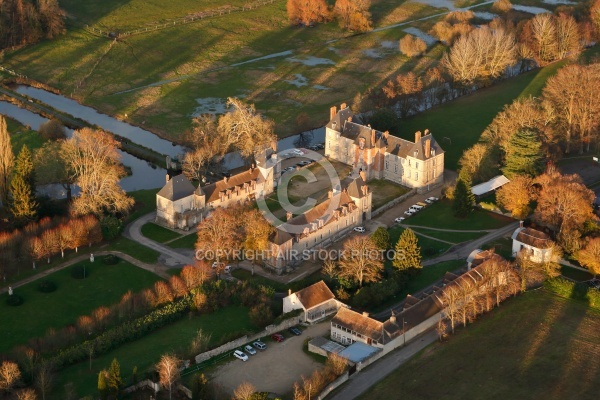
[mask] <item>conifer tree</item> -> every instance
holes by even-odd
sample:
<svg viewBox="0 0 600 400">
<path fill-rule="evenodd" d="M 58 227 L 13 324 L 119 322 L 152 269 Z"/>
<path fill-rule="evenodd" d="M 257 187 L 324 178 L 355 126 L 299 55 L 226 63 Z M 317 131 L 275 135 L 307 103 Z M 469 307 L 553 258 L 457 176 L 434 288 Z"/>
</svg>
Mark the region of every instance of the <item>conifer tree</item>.
<svg viewBox="0 0 600 400">
<path fill-rule="evenodd" d="M 107 383 L 108 389 L 110 393 L 115 395 L 115 397 L 118 397 L 118 394 L 123 384 L 123 382 L 120 371 L 120 365 L 117 359 L 115 357 L 112 362 L 108 371 L 107 378 Z"/>
<path fill-rule="evenodd" d="M 38 204 L 35 199 L 35 179 L 34 177 L 32 155 L 27 146 L 23 146 L 17 158 L 10 183 L 10 211 L 17 226 L 21 226 L 36 219 Z"/>
<path fill-rule="evenodd" d="M 371 235 L 371 239 L 375 244 L 376 246 L 382 250 L 387 250 L 389 246 L 390 236 L 386 228 L 380 226 Z"/>
<path fill-rule="evenodd" d="M 509 140 L 504 168 L 501 170 L 509 179 L 516 175 L 527 175 L 533 177 L 538 176 L 543 170 L 543 165 L 544 157 L 542 149 L 542 144 L 538 134 L 532 130 L 520 130 L 511 136 Z"/>
<path fill-rule="evenodd" d="M 459 174 L 459 177 L 457 181 L 456 187 L 454 191 L 454 198 L 453 207 L 454 215 L 458 217 L 463 218 L 473 211 L 475 200 L 474 196 L 471 190 L 471 181 L 467 174 Z"/>
<path fill-rule="evenodd" d="M 102 400 L 106 400 L 108 392 L 107 379 L 107 371 L 105 370 L 101 370 L 98 376 L 98 391 Z"/>
<path fill-rule="evenodd" d="M 393 261 L 393 266 L 399 270 L 405 270 L 413 268 L 422 268 L 421 263 L 421 250 L 418 244 L 418 239 L 414 232 L 410 229 L 405 229 L 400 236 L 395 247 L 395 258 Z"/>
</svg>

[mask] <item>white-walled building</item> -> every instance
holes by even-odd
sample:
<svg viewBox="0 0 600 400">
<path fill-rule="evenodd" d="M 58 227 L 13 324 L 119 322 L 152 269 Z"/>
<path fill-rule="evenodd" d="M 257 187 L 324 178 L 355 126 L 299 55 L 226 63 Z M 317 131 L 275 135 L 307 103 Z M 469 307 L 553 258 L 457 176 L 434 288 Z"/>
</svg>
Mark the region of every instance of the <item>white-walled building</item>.
<svg viewBox="0 0 600 400">
<path fill-rule="evenodd" d="M 283 314 L 299 309 L 303 311 L 303 321 L 311 323 L 318 321 L 336 312 L 342 304 L 336 300 L 334 295 L 322 280 L 295 293 L 290 292 L 288 296 L 283 299 Z"/>
<path fill-rule="evenodd" d="M 512 254 L 515 258 L 520 252 L 524 252 L 529 257 L 531 261 L 539 263 L 548 262 L 552 260 L 552 250 L 554 243 L 548 234 L 532 228 L 524 228 L 521 221 L 521 226 L 515 230 L 512 236 L 513 243 L 512 246 Z"/>
<path fill-rule="evenodd" d="M 444 163 L 444 151 L 427 129 L 424 134 L 416 131 L 414 142 L 394 136 L 387 132 L 381 132 L 368 126 L 362 125 L 353 115 L 350 109 L 346 104 L 342 104 L 339 112 L 335 106 L 330 109 L 330 120 L 326 127 L 325 156 L 353 167 L 353 172 L 365 172 L 367 181 L 371 179 L 384 179 L 415 189 L 421 193 L 429 190 L 443 183 Z"/>
</svg>

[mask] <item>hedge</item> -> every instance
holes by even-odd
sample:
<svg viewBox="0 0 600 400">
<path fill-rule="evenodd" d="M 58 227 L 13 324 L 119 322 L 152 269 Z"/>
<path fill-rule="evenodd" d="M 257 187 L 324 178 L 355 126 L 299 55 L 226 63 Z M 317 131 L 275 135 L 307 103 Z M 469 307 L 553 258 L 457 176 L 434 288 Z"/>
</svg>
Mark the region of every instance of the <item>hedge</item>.
<svg viewBox="0 0 600 400">
<path fill-rule="evenodd" d="M 600 309 L 600 291 L 590 287 L 586 284 L 581 282 L 576 283 L 561 277 L 551 279 L 547 280 L 544 284 L 545 288 L 563 297 L 587 302 L 591 307 Z"/>
<path fill-rule="evenodd" d="M 120 325 L 108 330 L 95 338 L 72 346 L 59 352 L 50 358 L 51 363 L 57 368 L 65 367 L 87 359 L 90 347 L 92 347 L 95 355 L 99 355 L 107 353 L 123 344 L 140 338 L 155 330 L 184 317 L 193 305 L 192 296 L 188 295 L 151 312 L 144 316 L 131 321 L 127 321 Z"/>
</svg>

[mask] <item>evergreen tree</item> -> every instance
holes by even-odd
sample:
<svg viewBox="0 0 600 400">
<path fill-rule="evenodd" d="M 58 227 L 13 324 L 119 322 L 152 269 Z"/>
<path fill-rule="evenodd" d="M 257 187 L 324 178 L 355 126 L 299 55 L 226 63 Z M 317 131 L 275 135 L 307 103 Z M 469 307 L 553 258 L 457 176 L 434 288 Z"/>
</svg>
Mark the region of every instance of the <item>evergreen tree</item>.
<svg viewBox="0 0 600 400">
<path fill-rule="evenodd" d="M 204 374 L 198 374 L 193 378 L 191 386 L 192 386 L 192 400 L 203 400 L 209 398 L 209 388 L 208 381 Z"/>
<path fill-rule="evenodd" d="M 14 158 L 10 137 L 7 128 L 6 121 L 2 115 L 0 115 L 0 199 L 5 207 L 8 203 L 8 196 L 10 184 L 10 179 L 12 171 Z"/>
<path fill-rule="evenodd" d="M 509 179 L 516 175 L 527 175 L 532 177 L 536 177 L 543 171 L 544 163 L 544 155 L 542 149 L 542 143 L 537 132 L 530 130 L 519 130 L 510 137 L 506 151 L 505 167 L 501 169 Z"/>
<path fill-rule="evenodd" d="M 32 155 L 27 146 L 23 146 L 16 160 L 10 185 L 10 211 L 14 219 L 16 225 L 21 226 L 36 219 L 38 204 L 35 200 L 35 179 L 34 177 Z"/>
<path fill-rule="evenodd" d="M 376 246 L 382 250 L 386 250 L 389 248 L 390 236 L 387 230 L 383 227 L 378 227 L 375 232 L 374 231 L 371 235 L 371 239 L 375 244 Z"/>
<path fill-rule="evenodd" d="M 106 400 L 108 392 L 107 381 L 107 371 L 105 370 L 101 370 L 98 376 L 98 391 L 102 400 Z"/>
<path fill-rule="evenodd" d="M 421 250 L 418 244 L 418 239 L 413 230 L 407 228 L 401 234 L 395 247 L 395 257 L 393 261 L 393 266 L 399 270 L 407 270 L 413 268 L 422 268 L 421 263 Z"/>
<path fill-rule="evenodd" d="M 473 211 L 475 200 L 474 196 L 471 190 L 471 182 L 469 177 L 465 174 L 460 174 L 454 191 L 454 196 L 453 209 L 454 215 L 458 217 L 463 218 Z"/>
<path fill-rule="evenodd" d="M 108 390 L 117 397 L 120 390 L 123 384 L 123 382 L 120 371 L 120 364 L 115 357 L 111 363 L 107 376 L 107 382 Z"/>
</svg>

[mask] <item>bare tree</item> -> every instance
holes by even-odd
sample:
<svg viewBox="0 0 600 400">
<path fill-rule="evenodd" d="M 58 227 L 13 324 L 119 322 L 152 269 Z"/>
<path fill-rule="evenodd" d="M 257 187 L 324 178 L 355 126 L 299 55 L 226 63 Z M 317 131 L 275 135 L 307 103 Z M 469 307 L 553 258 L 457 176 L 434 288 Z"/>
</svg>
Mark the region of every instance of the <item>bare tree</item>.
<svg viewBox="0 0 600 400">
<path fill-rule="evenodd" d="M 54 376 L 51 365 L 48 363 L 43 363 L 39 365 L 39 366 L 35 375 L 34 384 L 41 394 L 42 400 L 46 400 L 46 394 L 49 393 L 52 388 L 54 381 Z"/>
<path fill-rule="evenodd" d="M 159 376 L 160 384 L 169 391 L 169 399 L 173 398 L 172 397 L 172 392 L 173 386 L 177 383 L 180 378 L 179 368 L 180 360 L 173 355 L 169 354 L 164 354 L 157 365 L 157 369 Z"/>
<path fill-rule="evenodd" d="M 37 400 L 37 395 L 34 389 L 21 389 L 16 393 L 17 399 L 18 400 Z"/>
<path fill-rule="evenodd" d="M 512 8 L 512 4 L 511 4 L 510 0 L 497 0 L 497 1 L 493 3 L 492 8 L 493 11 L 501 13 L 505 13 L 509 12 Z"/>
<path fill-rule="evenodd" d="M 363 283 L 376 281 L 380 279 L 381 273 L 383 270 L 383 264 L 379 248 L 375 245 L 369 237 L 356 236 L 344 242 L 342 255 L 338 263 L 341 277 L 346 277 L 356 282 L 362 287 Z"/>
<path fill-rule="evenodd" d="M 208 147 L 202 147 L 185 154 L 183 162 L 183 173 L 187 178 L 201 182 L 206 175 L 208 166 L 213 157 L 212 149 Z"/>
<path fill-rule="evenodd" d="M 523 42 L 531 49 L 537 62 L 543 65 L 544 64 L 555 60 L 557 52 L 556 27 L 553 16 L 548 13 L 543 13 L 535 16 L 526 23 L 523 30 L 522 35 Z"/>
<path fill-rule="evenodd" d="M 556 20 L 556 36 L 557 48 L 556 59 L 562 59 L 568 56 L 573 55 L 579 52 L 581 48 L 581 36 L 579 30 L 578 24 L 572 16 L 560 13 Z"/>
<path fill-rule="evenodd" d="M 246 252 L 246 257 L 255 263 L 260 263 L 262 259 L 262 255 L 269 247 L 269 236 L 273 233 L 275 228 L 267 221 L 259 210 L 253 208 L 244 211 L 243 215 L 244 225 L 243 227 L 244 233 L 243 247 Z"/>
<path fill-rule="evenodd" d="M 192 354 L 199 354 L 207 350 L 210 341 L 213 334 L 205 334 L 201 328 L 196 332 L 196 336 L 192 340 L 190 349 Z"/>
<path fill-rule="evenodd" d="M 67 194 L 67 200 L 71 202 L 71 185 L 74 183 L 73 178 L 69 173 L 65 161 L 61 156 L 61 150 L 62 146 L 61 142 L 47 142 L 44 146 L 35 152 L 34 161 L 36 183 L 40 185 L 57 183 L 62 185 Z"/>
<path fill-rule="evenodd" d="M 256 390 L 255 386 L 248 382 L 243 382 L 236 388 L 233 394 L 233 400 L 251 400 L 253 396 L 256 392 Z"/>
<path fill-rule="evenodd" d="M 492 30 L 487 27 L 483 27 L 474 30 L 458 39 L 452 47 L 450 52 L 444 55 L 443 63 L 454 80 L 466 85 L 472 84 L 477 80 L 491 80 L 497 78 L 510 66 L 516 62 L 516 43 L 513 35 L 501 29 Z"/>
<path fill-rule="evenodd" d="M 229 208 L 219 208 L 214 211 L 198 225 L 198 240 L 196 243 L 196 250 L 203 253 L 205 260 L 220 262 L 227 259 L 231 255 L 231 250 L 240 249 L 241 233 L 240 225 L 241 221 L 237 217 L 240 207 L 231 207 Z"/>
<path fill-rule="evenodd" d="M 2 115 L 0 115 L 0 199 L 3 205 L 7 207 L 8 201 L 8 195 L 10 182 L 14 160 L 14 156 L 8 131 L 6 121 Z"/>
<path fill-rule="evenodd" d="M 120 157 L 117 151 L 119 144 L 111 135 L 102 131 L 85 128 L 80 131 L 75 131 L 70 139 L 64 142 L 62 154 L 71 171 L 71 175 L 81 190 L 81 194 L 73 201 L 73 209 L 75 213 L 81 215 L 90 213 L 100 215 L 106 212 L 115 213 L 126 213 L 133 205 L 133 199 L 127 196 L 117 182 L 126 174 L 120 162 Z"/>
<path fill-rule="evenodd" d="M 324 0 L 287 0 L 287 11 L 289 20 L 295 24 L 298 24 L 306 26 L 311 26 L 316 23 L 328 21 L 330 17 L 328 7 Z"/>
<path fill-rule="evenodd" d="M 456 324 L 460 317 L 461 306 L 460 299 L 460 293 L 458 289 L 455 285 L 447 285 L 443 290 L 441 294 L 441 300 L 444 306 L 443 312 L 446 318 L 450 321 L 451 329 L 452 333 L 454 333 Z"/>
<path fill-rule="evenodd" d="M 341 27 L 353 31 L 364 32 L 372 29 L 371 22 L 371 15 L 368 11 L 371 5 L 371 0 L 336 0 L 333 12 L 337 18 Z"/>
</svg>

